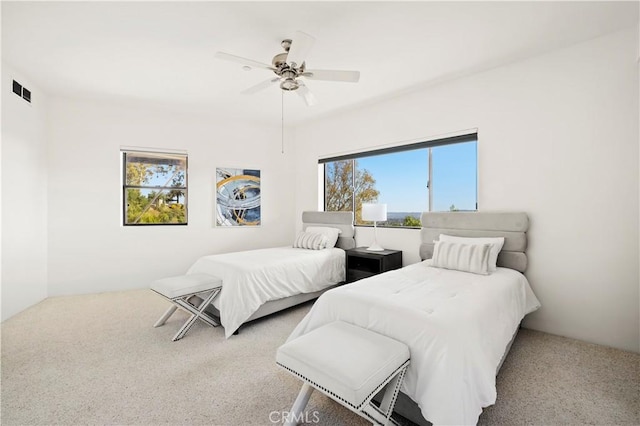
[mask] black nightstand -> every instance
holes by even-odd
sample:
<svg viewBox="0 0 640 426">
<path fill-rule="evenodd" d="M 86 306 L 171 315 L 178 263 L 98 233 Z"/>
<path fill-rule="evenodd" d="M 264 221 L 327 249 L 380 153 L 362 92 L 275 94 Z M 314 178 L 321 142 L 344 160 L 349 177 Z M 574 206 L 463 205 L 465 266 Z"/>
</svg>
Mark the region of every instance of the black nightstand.
<svg viewBox="0 0 640 426">
<path fill-rule="evenodd" d="M 402 251 L 396 250 L 368 251 L 364 246 L 352 249 L 346 250 L 346 279 L 347 283 L 353 282 L 358 280 L 364 278 L 402 267 Z"/>
</svg>

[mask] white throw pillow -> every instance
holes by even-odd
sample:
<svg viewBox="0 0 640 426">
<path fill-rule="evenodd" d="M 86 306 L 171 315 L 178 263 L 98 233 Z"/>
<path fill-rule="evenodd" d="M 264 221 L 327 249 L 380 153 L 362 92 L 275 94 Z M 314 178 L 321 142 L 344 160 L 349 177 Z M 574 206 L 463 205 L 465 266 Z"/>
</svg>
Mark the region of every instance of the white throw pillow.
<svg viewBox="0 0 640 426">
<path fill-rule="evenodd" d="M 441 241 L 436 240 L 431 265 L 433 267 L 442 268 L 484 275 L 489 275 L 489 261 L 491 246 L 490 244 L 465 244 Z"/>
<path fill-rule="evenodd" d="M 318 233 L 304 232 L 300 232 L 297 236 L 293 244 L 293 248 L 299 248 L 317 250 L 321 250 L 326 248 L 328 239 L 325 235 Z"/>
<path fill-rule="evenodd" d="M 489 272 L 493 272 L 496 271 L 497 265 L 497 257 L 504 244 L 504 237 L 466 237 L 452 236 L 444 234 L 439 235 L 439 241 L 451 242 L 474 245 L 490 244 L 491 246 L 489 262 Z"/>
<path fill-rule="evenodd" d="M 335 246 L 337 242 L 339 235 L 342 231 L 338 228 L 327 227 L 313 226 L 308 226 L 304 231 L 326 235 L 328 240 L 326 247 L 330 248 Z"/>
</svg>

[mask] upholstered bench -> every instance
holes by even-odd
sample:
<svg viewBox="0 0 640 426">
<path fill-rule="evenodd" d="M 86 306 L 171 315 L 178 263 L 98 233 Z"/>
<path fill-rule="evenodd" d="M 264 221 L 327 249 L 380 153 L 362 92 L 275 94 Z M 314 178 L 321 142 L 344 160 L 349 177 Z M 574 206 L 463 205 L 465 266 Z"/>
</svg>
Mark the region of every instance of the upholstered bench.
<svg viewBox="0 0 640 426">
<path fill-rule="evenodd" d="M 277 350 L 276 363 L 283 368 L 304 382 L 297 398 L 289 414 L 287 425 L 296 425 L 304 415 L 303 411 L 314 389 L 319 390 L 339 403 L 375 424 L 386 425 L 395 422 L 390 418 L 407 367 L 410 361 L 410 352 L 405 344 L 372 331 L 340 321 L 336 321 L 318 328 L 283 345 Z M 377 407 L 371 403 L 372 398 L 387 385 L 381 405 Z"/>
<path fill-rule="evenodd" d="M 158 280 L 151 285 L 152 290 L 169 300 L 172 304 L 154 325 L 154 327 L 162 326 L 175 311 L 179 306 L 192 314 L 172 339 L 174 341 L 181 339 L 198 319 L 214 327 L 220 325 L 215 319 L 207 314 L 205 310 L 214 300 L 218 295 L 222 288 L 222 281 L 220 278 L 207 274 L 200 273 L 171 277 Z M 202 301 L 197 305 L 190 302 L 194 300 Z"/>
</svg>

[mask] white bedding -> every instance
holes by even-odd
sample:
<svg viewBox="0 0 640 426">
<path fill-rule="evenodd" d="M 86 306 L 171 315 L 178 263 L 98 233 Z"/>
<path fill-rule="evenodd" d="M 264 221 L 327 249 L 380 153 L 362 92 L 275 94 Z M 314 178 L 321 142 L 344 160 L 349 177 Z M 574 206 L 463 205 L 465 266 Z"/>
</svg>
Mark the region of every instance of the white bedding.
<svg viewBox="0 0 640 426">
<path fill-rule="evenodd" d="M 206 273 L 222 278 L 223 288 L 214 305 L 220 312 L 222 323 L 227 339 L 265 302 L 303 293 L 315 292 L 345 280 L 345 252 L 338 248 L 319 250 L 310 250 L 288 247 L 281 247 L 206 256 L 202 257 L 191 266 L 187 273 Z"/>
<path fill-rule="evenodd" d="M 540 305 L 524 275 L 514 270 L 501 268 L 487 276 L 429 267 L 429 260 L 333 289 L 323 294 L 290 336 L 290 340 L 335 320 L 340 320 L 372 330 L 408 344 L 411 354 L 411 361 L 401 390 L 419 404 L 424 418 L 435 424 L 476 424 L 483 407 L 494 404 L 496 397 L 495 376 L 501 357 L 524 315 L 537 309 Z"/>
</svg>

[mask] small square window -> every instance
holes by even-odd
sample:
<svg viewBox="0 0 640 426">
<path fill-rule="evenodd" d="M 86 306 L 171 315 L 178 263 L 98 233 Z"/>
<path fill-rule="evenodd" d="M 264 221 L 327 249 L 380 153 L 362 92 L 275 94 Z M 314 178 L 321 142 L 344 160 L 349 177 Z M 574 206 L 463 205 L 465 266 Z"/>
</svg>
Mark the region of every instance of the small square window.
<svg viewBox="0 0 640 426">
<path fill-rule="evenodd" d="M 14 80 L 13 81 L 13 92 L 18 95 L 21 96 L 22 96 L 22 86 L 21 84 Z"/>
<path fill-rule="evenodd" d="M 22 92 L 22 96 L 26 101 L 31 102 L 31 92 L 27 89 L 23 87 Z"/>
</svg>

